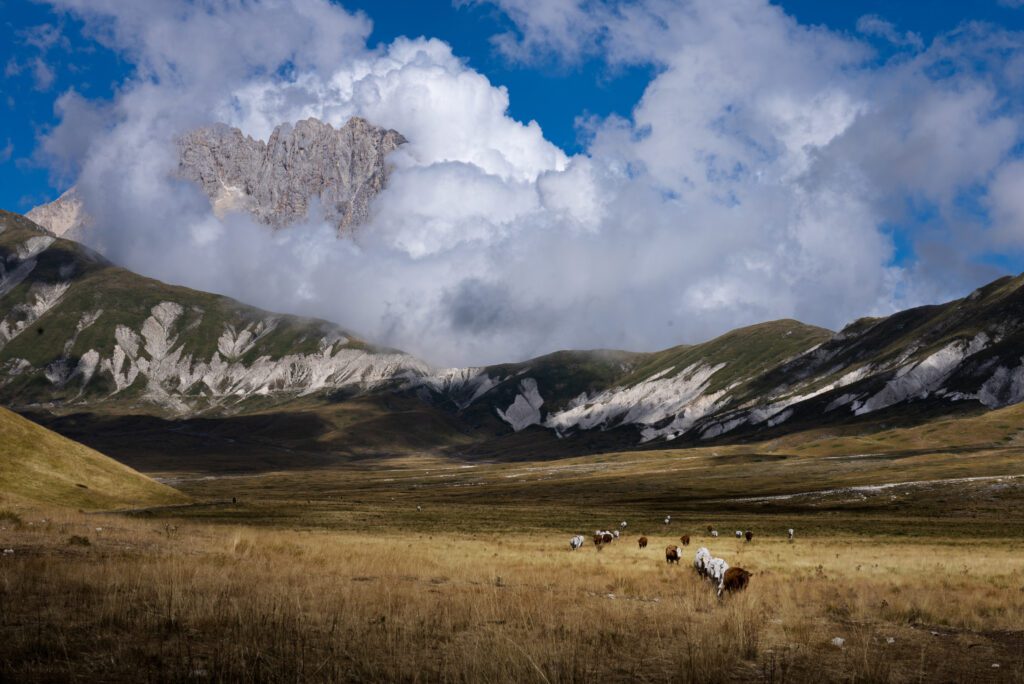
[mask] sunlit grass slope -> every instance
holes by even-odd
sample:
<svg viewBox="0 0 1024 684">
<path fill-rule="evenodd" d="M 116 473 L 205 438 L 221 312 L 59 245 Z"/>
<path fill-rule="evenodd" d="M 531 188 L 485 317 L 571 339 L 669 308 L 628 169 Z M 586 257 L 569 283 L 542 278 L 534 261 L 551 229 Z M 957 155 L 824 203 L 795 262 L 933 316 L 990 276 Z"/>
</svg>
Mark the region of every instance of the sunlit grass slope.
<svg viewBox="0 0 1024 684">
<path fill-rule="evenodd" d="M 139 504 L 152 505 L 180 503 L 187 501 L 187 497 L 174 489 L 159 483 L 89 448 L 60 436 L 0 407 L 0 498 L 14 498 L 82 508 L 100 509 Z"/>
</svg>

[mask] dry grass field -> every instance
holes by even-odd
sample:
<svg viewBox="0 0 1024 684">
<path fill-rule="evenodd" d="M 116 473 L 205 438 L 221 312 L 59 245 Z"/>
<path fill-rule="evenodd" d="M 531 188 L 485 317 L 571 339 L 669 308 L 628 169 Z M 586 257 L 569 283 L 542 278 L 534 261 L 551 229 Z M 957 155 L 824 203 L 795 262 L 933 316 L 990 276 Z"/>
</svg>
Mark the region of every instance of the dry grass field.
<svg viewBox="0 0 1024 684">
<path fill-rule="evenodd" d="M 0 547 L 14 551 L 0 556 L 0 681 L 441 681 L 496 682 L 707 681 L 1024 682 L 1024 449 L 1019 438 L 1020 409 L 957 421 L 858 436 L 833 432 L 758 444 L 681 450 L 652 450 L 548 461 L 506 463 L 464 462 L 427 453 L 320 468 L 226 476 L 196 468 L 156 473 L 196 502 L 94 515 L 0 493 Z M 746 592 L 719 599 L 689 565 L 699 544 L 754 575 Z M 591 543 L 572 553 L 568 537 L 619 523 L 629 521 L 624 537 L 598 553 Z M 664 548 L 685 532 L 694 538 L 679 566 L 665 564 Z M 731 536 L 737 528 L 755 532 L 749 545 Z M 645 551 L 635 545 L 642 533 L 651 539 Z M 705 530 L 710 523 L 722 534 L 713 540 Z M 788 526 L 797 529 L 794 543 L 785 540 Z"/>
<path fill-rule="evenodd" d="M 4 520 L 3 540 L 16 551 L 0 559 L 0 676 L 9 681 L 763 681 L 1024 681 L 1024 560 L 1019 540 L 972 543 L 963 540 L 801 536 L 792 544 L 766 533 L 749 543 L 697 534 L 679 567 L 663 562 L 668 534 L 652 534 L 648 549 L 640 551 L 630 533 L 598 553 L 591 544 L 569 552 L 566 535 L 553 530 L 510 533 L 295 531 L 142 518 L 95 516 L 34 508 L 20 511 L 21 523 Z M 696 544 L 708 544 L 714 553 L 755 573 L 747 592 L 719 600 L 688 564 Z"/>
</svg>

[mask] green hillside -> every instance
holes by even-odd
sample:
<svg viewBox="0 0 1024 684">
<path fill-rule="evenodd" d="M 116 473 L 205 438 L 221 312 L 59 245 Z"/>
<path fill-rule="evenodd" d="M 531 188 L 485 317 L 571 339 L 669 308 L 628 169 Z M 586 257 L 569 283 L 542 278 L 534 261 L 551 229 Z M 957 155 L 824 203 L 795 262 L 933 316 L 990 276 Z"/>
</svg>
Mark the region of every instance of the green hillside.
<svg viewBox="0 0 1024 684">
<path fill-rule="evenodd" d="M 228 330 L 249 341 L 239 346 L 237 355 L 223 360 L 250 366 L 259 359 L 279 359 L 287 355 L 315 355 L 322 352 L 326 341 L 331 349 L 369 350 L 369 346 L 350 332 L 326 321 L 271 313 L 219 295 L 167 284 L 116 266 L 83 245 L 64 239 L 53 240 L 41 227 L 16 214 L 0 210 L 0 403 L 19 407 L 73 403 L 158 414 L 162 405 L 138 401 L 149 390 L 147 372 L 175 373 L 176 359 L 209 362 L 218 351 L 222 338 Z M 102 369 L 118 355 L 118 331 L 129 331 L 141 355 L 147 343 L 141 333 L 163 302 L 178 307 L 167 333 L 167 363 L 154 363 L 118 389 L 111 373 Z M 187 387 L 178 377 L 163 378 L 167 392 L 197 410 L 210 407 L 202 383 L 193 377 Z M 54 241 L 32 256 L 24 256 L 32 244 L 47 239 Z M 231 378 L 224 378 L 222 392 L 232 395 Z"/>
</svg>

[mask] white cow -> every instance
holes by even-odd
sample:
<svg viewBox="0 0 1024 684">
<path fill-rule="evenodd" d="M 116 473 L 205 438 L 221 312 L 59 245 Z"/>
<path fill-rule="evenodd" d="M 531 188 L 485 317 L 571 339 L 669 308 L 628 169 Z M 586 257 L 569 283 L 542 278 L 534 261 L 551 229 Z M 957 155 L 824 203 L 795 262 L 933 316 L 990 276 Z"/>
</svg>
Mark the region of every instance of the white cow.
<svg viewBox="0 0 1024 684">
<path fill-rule="evenodd" d="M 724 588 L 724 576 L 729 567 L 728 563 L 724 559 L 718 558 L 712 558 L 707 564 L 707 576 L 717 588 L 717 593 L 720 597 Z"/>
<path fill-rule="evenodd" d="M 622 521 L 620 524 L 620 528 L 624 529 L 627 527 L 627 523 L 626 521 Z"/>
<path fill-rule="evenodd" d="M 613 530 L 612 533 L 613 537 L 617 539 L 620 535 L 620 532 L 617 530 Z"/>
<path fill-rule="evenodd" d="M 743 536 L 743 532 L 739 530 L 735 530 L 735 535 L 737 539 L 741 539 Z"/>
<path fill-rule="evenodd" d="M 794 539 L 794 529 L 790 527 L 787 531 L 788 535 L 788 539 L 791 543 Z"/>
<path fill-rule="evenodd" d="M 664 520 L 664 524 L 666 525 L 670 524 L 671 520 L 671 515 L 667 515 Z"/>
<path fill-rule="evenodd" d="M 712 530 L 711 532 L 711 536 L 715 538 L 716 538 L 720 535 L 719 534 L 717 530 Z"/>
<path fill-rule="evenodd" d="M 694 567 L 700 576 L 706 576 L 706 568 L 707 562 L 711 560 L 711 555 L 709 551 L 706 547 L 701 547 L 697 549 L 694 561 Z"/>
<path fill-rule="evenodd" d="M 581 535 L 576 535 L 571 538 L 569 543 L 570 545 L 570 549 L 574 551 L 578 549 L 583 545 L 584 541 L 584 537 Z"/>
<path fill-rule="evenodd" d="M 719 597 L 724 589 L 724 576 L 729 567 L 728 563 L 724 559 L 712 557 L 707 547 L 700 547 L 696 553 L 694 561 L 694 567 L 700 576 L 708 579 L 716 586 Z"/>
</svg>

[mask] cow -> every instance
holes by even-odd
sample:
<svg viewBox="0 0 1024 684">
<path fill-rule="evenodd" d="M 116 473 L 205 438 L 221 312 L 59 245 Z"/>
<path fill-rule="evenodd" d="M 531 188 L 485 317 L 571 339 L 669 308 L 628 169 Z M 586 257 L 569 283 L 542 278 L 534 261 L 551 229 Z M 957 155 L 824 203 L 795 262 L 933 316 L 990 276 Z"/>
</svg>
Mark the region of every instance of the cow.
<svg viewBox="0 0 1024 684">
<path fill-rule="evenodd" d="M 727 569 L 724 575 L 719 595 L 721 595 L 722 591 L 732 593 L 743 591 L 747 587 L 751 573 L 739 567 L 733 567 Z"/>
<path fill-rule="evenodd" d="M 753 535 L 752 531 L 748 530 L 744 533 L 745 538 L 748 543 L 752 540 L 753 536 Z"/>
<path fill-rule="evenodd" d="M 706 529 L 709 534 L 713 531 L 714 527 L 711 525 L 707 525 Z"/>
<path fill-rule="evenodd" d="M 611 533 L 615 539 L 618 539 L 620 536 L 620 532 L 617 530 L 613 530 Z"/>
<path fill-rule="evenodd" d="M 627 522 L 626 521 L 622 521 L 620 524 L 620 528 L 624 530 L 627 526 Z"/>
<path fill-rule="evenodd" d="M 724 578 L 725 574 L 729 569 L 729 565 L 724 559 L 712 557 L 709 550 L 705 547 L 700 547 L 697 551 L 694 561 L 694 567 L 699 576 L 710 580 L 717 588 L 719 597 L 724 589 Z"/>
<path fill-rule="evenodd" d="M 721 596 L 724 589 L 724 577 L 730 566 L 724 559 L 712 557 L 706 564 L 706 577 L 712 581 L 716 586 L 718 596 Z"/>
<path fill-rule="evenodd" d="M 743 536 L 743 532 L 740 530 L 735 531 L 735 533 L 736 539 L 741 539 Z"/>
<path fill-rule="evenodd" d="M 683 546 L 688 546 L 690 542 L 690 536 L 688 535 L 683 535 L 679 538 Z"/>
<path fill-rule="evenodd" d="M 569 540 L 570 548 L 573 552 L 578 549 L 583 545 L 584 541 L 584 537 L 581 535 L 575 535 Z"/>
<path fill-rule="evenodd" d="M 666 562 L 670 564 L 675 562 L 677 565 L 682 555 L 682 551 L 680 547 L 676 546 L 667 546 L 666 549 Z"/>
<path fill-rule="evenodd" d="M 720 535 L 719 534 L 717 530 L 712 530 L 711 532 L 711 536 L 715 538 L 716 538 Z"/>
<path fill-rule="evenodd" d="M 592 539 L 594 544 L 598 551 L 600 551 L 604 542 L 602 534 L 598 533 L 599 534 L 594 534 Z"/>
<path fill-rule="evenodd" d="M 606 544 L 610 543 L 616 538 L 612 533 L 604 530 L 601 534 L 602 536 L 602 542 Z"/>
<path fill-rule="evenodd" d="M 789 542 L 793 542 L 794 538 L 794 529 L 790 527 L 787 531 L 788 537 Z"/>
<path fill-rule="evenodd" d="M 709 550 L 705 547 L 699 547 L 696 553 L 693 565 L 699 576 L 704 577 L 706 576 L 706 569 L 707 563 L 712 559 Z"/>
<path fill-rule="evenodd" d="M 639 549 L 643 549 L 647 547 L 648 541 L 647 537 L 643 536 L 641 536 L 638 540 L 638 545 Z"/>
</svg>

